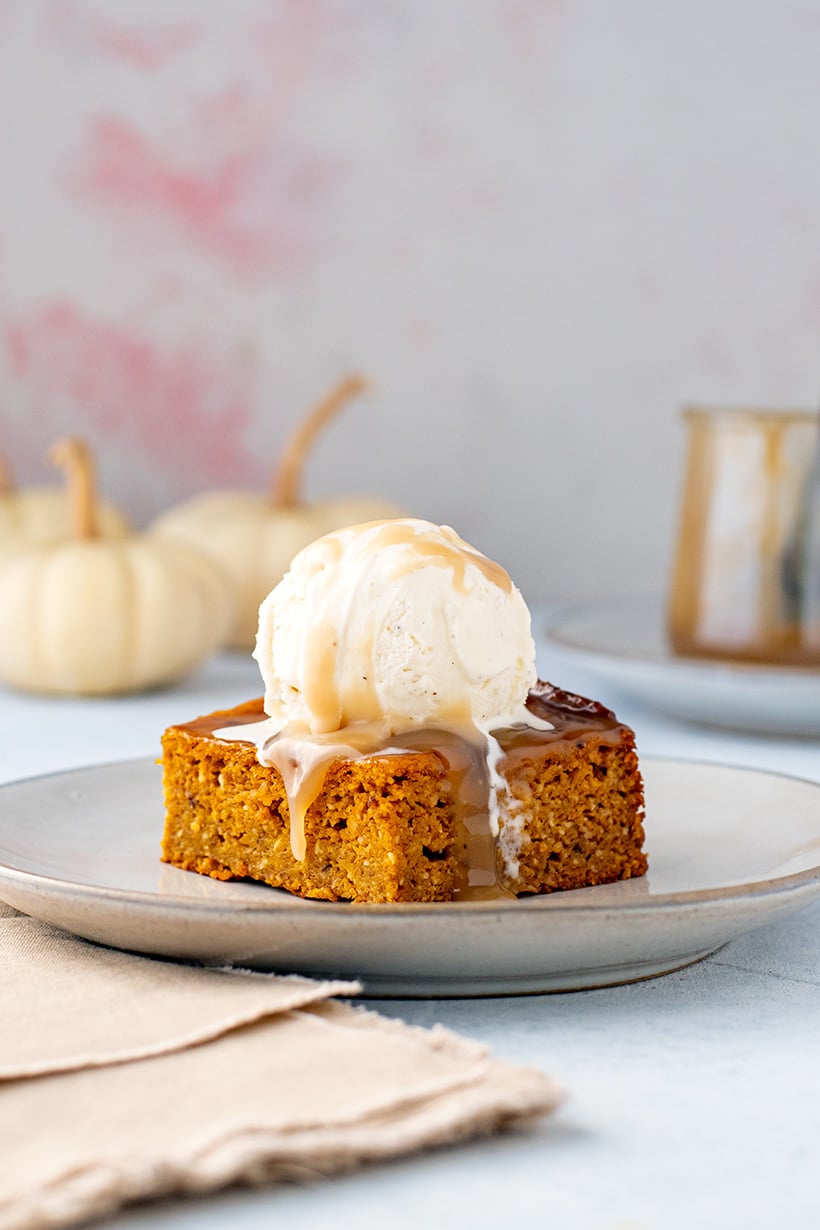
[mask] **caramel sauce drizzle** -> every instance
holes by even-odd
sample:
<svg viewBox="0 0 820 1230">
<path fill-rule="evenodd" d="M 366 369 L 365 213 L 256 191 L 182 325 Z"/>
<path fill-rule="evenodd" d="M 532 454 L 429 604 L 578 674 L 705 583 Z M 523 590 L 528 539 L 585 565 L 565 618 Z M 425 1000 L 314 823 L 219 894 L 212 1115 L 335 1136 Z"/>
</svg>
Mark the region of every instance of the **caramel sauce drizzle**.
<svg viewBox="0 0 820 1230">
<path fill-rule="evenodd" d="M 292 853 L 299 862 L 306 857 L 305 819 L 309 809 L 321 792 L 328 769 L 341 759 L 394 756 L 421 750 L 436 752 L 444 764 L 456 804 L 458 825 L 462 834 L 461 881 L 456 895 L 463 900 L 512 898 L 513 894 L 504 884 L 500 869 L 499 831 L 492 825 L 488 801 L 491 792 L 505 789 L 506 782 L 499 772 L 507 764 L 521 763 L 538 755 L 545 746 L 594 739 L 618 743 L 623 729 L 613 713 L 598 704 L 539 682 L 530 692 L 526 706 L 535 718 L 552 723 L 550 731 L 521 724 L 494 732 L 490 738 L 497 751 L 488 753 L 487 737 L 473 727 L 450 731 L 429 730 L 386 736 L 383 724 L 362 722 L 324 735 L 310 735 L 305 731 L 289 731 L 266 737 L 261 699 L 257 710 L 238 715 L 213 715 L 185 724 L 185 730 L 221 739 L 230 731 L 230 737 L 255 745 L 260 762 L 276 767 L 282 777 L 287 798 Z M 500 811 L 507 829 L 512 801 L 511 797 L 500 800 Z M 259 737 L 241 738 L 244 727 Z M 230 719 L 230 728 L 220 728 L 221 719 Z"/>
<path fill-rule="evenodd" d="M 445 526 L 423 531 L 413 530 L 408 533 L 408 527 L 401 519 L 379 523 L 381 527 L 368 541 L 365 555 L 372 555 L 389 546 L 406 544 L 412 546 L 413 551 L 393 575 L 400 576 L 424 569 L 431 565 L 452 570 L 454 587 L 458 593 L 466 593 L 466 570 L 468 565 L 476 567 L 488 581 L 509 594 L 512 590 L 512 581 L 505 569 L 467 544 L 452 528 Z"/>
</svg>

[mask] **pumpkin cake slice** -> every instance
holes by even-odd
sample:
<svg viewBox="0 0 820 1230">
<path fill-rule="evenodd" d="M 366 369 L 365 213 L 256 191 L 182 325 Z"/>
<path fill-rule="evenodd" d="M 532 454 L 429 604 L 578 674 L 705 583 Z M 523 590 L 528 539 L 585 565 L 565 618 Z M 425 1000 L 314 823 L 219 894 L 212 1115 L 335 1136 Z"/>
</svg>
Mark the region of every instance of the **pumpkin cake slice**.
<svg viewBox="0 0 820 1230">
<path fill-rule="evenodd" d="M 306 897 L 363 902 L 427 902 L 511 896 L 583 887 L 643 875 L 647 864 L 643 849 L 643 791 L 633 732 L 601 705 L 536 681 L 529 611 L 506 573 L 444 527 L 402 519 L 368 524 L 330 534 L 303 550 L 261 608 L 256 652 L 266 685 L 265 698 L 172 727 L 162 737 L 166 820 L 161 857 L 168 863 L 219 879 L 249 877 Z"/>
<path fill-rule="evenodd" d="M 434 901 L 553 891 L 594 885 L 642 875 L 648 866 L 643 846 L 643 794 L 633 732 L 604 707 L 539 682 L 527 700 L 534 713 L 553 722 L 553 735 L 536 743 L 522 743 L 519 730 L 499 735 L 508 753 L 503 771 L 514 798 L 527 810 L 516 870 L 507 869 L 496 842 L 470 866 L 467 856 L 476 854 L 475 836 L 464 817 L 458 794 L 464 761 L 436 743 L 397 754 L 338 760 L 328 769 L 321 792 L 306 810 L 304 858 L 294 857 L 286 787 L 278 769 L 259 763 L 254 742 L 217 737 L 216 729 L 259 723 L 264 717 L 261 699 L 169 728 L 162 739 L 166 816 L 162 860 L 181 868 L 221 879 L 249 877 L 306 897 L 367 902 Z"/>
</svg>

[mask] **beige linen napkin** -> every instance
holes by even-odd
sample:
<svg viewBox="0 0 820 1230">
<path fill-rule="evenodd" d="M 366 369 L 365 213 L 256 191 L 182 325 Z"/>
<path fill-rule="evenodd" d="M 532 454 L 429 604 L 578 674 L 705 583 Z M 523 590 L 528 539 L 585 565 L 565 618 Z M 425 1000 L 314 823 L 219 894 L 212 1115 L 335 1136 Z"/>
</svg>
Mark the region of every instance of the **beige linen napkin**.
<svg viewBox="0 0 820 1230">
<path fill-rule="evenodd" d="M 328 1174 L 373 1158 L 383 1158 L 520 1123 L 553 1109 L 561 1094 L 544 1074 L 491 1060 L 483 1048 L 438 1028 L 425 1032 L 328 999 L 357 990 L 356 985 L 180 965 L 133 956 L 93 945 L 0 907 L 0 1230 L 29 1230 L 67 1225 L 109 1213 L 129 1201 L 176 1192 L 203 1192 L 238 1181 L 253 1182 Z"/>
</svg>

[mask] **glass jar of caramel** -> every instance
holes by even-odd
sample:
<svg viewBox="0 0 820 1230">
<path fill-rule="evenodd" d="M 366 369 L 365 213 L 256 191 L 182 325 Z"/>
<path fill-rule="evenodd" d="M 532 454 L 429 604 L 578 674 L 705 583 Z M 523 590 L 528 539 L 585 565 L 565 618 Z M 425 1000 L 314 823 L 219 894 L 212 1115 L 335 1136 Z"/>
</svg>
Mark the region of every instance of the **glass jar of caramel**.
<svg viewBox="0 0 820 1230">
<path fill-rule="evenodd" d="M 684 412 L 689 439 L 678 536 L 671 581 L 667 616 L 669 640 L 674 651 L 683 655 L 820 668 L 820 414 L 808 411 L 691 408 Z"/>
</svg>

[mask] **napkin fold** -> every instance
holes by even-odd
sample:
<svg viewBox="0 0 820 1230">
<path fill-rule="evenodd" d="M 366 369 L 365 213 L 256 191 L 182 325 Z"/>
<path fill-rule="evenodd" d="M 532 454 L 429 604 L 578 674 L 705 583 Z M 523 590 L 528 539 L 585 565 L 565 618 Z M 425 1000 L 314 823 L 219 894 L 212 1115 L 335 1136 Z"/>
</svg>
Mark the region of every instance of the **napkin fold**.
<svg viewBox="0 0 820 1230">
<path fill-rule="evenodd" d="M 198 967 L 134 956 L 90 944 L 0 905 L 0 1230 L 27 1230 L 63 1226 L 108 1214 L 129 1201 L 176 1193 L 209 1191 L 238 1181 L 254 1183 L 330 1174 L 359 1164 L 520 1124 L 552 1110 L 561 1098 L 556 1085 L 542 1073 L 494 1061 L 482 1047 L 440 1028 L 421 1030 L 330 999 L 356 992 L 356 984 Z"/>
</svg>

